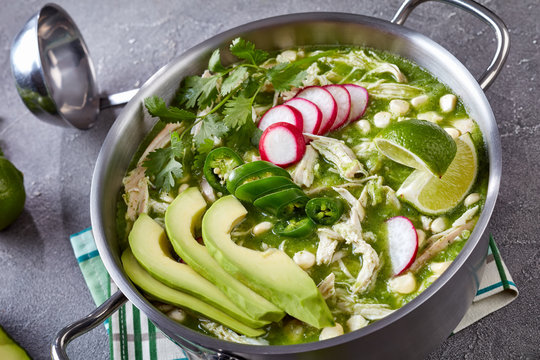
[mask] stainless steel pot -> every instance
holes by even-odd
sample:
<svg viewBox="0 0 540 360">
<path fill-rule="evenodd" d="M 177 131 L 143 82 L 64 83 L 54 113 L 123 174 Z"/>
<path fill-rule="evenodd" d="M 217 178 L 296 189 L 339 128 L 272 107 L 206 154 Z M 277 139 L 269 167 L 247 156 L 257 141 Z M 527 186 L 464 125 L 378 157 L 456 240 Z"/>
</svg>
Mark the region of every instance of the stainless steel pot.
<svg viewBox="0 0 540 360">
<path fill-rule="evenodd" d="M 145 83 L 138 93 L 126 106 L 111 129 L 101 149 L 93 176 L 91 194 L 91 217 L 94 236 L 102 259 L 112 278 L 120 290 L 93 313 L 60 331 L 52 347 L 53 359 L 66 359 L 65 347 L 70 340 L 100 323 L 128 299 L 143 312 L 169 337 L 184 348 L 192 358 L 215 359 L 338 359 L 363 357 L 368 358 L 421 358 L 426 356 L 452 332 L 470 306 L 478 288 L 488 247 L 488 237 L 484 232 L 494 207 L 499 188 L 501 172 L 501 147 L 496 123 L 489 104 L 483 92 L 493 81 L 501 69 L 509 49 L 509 39 L 506 27 L 499 18 L 487 9 L 469 0 L 438 0 L 474 14 L 493 28 L 497 41 L 497 51 L 486 71 L 477 82 L 463 65 L 445 49 L 425 36 L 402 26 L 410 12 L 424 0 L 406 0 L 391 22 L 370 17 L 340 13 L 304 13 L 274 17 L 250 23 L 222 33 L 187 51 L 160 70 Z M 203 72 L 213 49 L 218 48 L 227 56 L 227 45 L 238 36 L 254 41 L 258 47 L 275 50 L 304 45 L 350 44 L 370 47 L 395 53 L 412 60 L 432 73 L 461 97 L 473 119 L 477 121 L 485 137 L 489 159 L 489 182 L 486 202 L 478 223 L 466 245 L 447 271 L 432 285 L 415 299 L 389 316 L 363 329 L 332 339 L 307 344 L 283 346 L 258 346 L 238 344 L 216 339 L 191 330 L 173 321 L 151 305 L 126 276 L 122 268 L 115 229 L 116 204 L 126 169 L 139 144 L 152 127 L 155 121 L 144 113 L 142 103 L 144 98 L 155 94 L 171 101 L 183 77 Z"/>
</svg>

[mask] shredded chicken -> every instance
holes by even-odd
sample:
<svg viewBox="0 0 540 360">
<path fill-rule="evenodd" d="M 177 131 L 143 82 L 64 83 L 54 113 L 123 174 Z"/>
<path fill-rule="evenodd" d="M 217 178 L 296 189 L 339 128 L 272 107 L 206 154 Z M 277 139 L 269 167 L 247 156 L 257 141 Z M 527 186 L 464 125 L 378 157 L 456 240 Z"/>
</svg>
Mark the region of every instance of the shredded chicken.
<svg viewBox="0 0 540 360">
<path fill-rule="evenodd" d="M 454 227 L 464 225 L 468 222 L 473 219 L 473 218 L 479 210 L 479 206 L 477 205 L 466 211 L 457 219 L 453 222 L 452 227 Z"/>
<path fill-rule="evenodd" d="M 362 165 L 356 157 L 354 153 L 343 141 L 327 137 L 308 134 L 307 136 L 312 139 L 311 145 L 328 161 L 335 165 L 340 176 L 349 181 L 356 181 L 358 178 L 367 176 L 367 173 Z"/>
<path fill-rule="evenodd" d="M 267 340 L 260 338 L 253 338 L 238 334 L 232 330 L 222 325 L 212 321 L 204 319 L 201 319 L 200 322 L 202 327 L 203 327 L 210 332 L 215 336 L 220 339 L 243 344 L 256 345 L 267 345 L 269 344 Z"/>
<path fill-rule="evenodd" d="M 372 321 L 381 319 L 389 315 L 395 311 L 389 308 L 388 304 L 366 304 L 361 303 L 354 305 L 354 313 L 362 316 L 366 319 Z"/>
<path fill-rule="evenodd" d="M 311 145 L 307 145 L 305 153 L 301 161 L 297 164 L 296 168 L 292 171 L 291 175 L 293 180 L 297 185 L 306 187 L 310 187 L 313 183 L 315 173 L 314 168 L 315 164 L 317 163 L 318 155 Z"/>
<path fill-rule="evenodd" d="M 468 230 L 472 229 L 474 225 L 474 221 L 469 221 L 463 225 L 452 227 L 451 228 L 439 233 L 432 236 L 426 240 L 427 246 L 425 250 L 416 259 L 410 268 L 410 271 L 415 272 L 419 270 L 425 264 L 434 256 L 443 250 L 457 238 L 464 230 Z"/>
<path fill-rule="evenodd" d="M 368 89 L 370 96 L 373 96 L 375 98 L 392 99 L 396 99 L 409 100 L 422 94 L 423 90 L 417 87 L 405 84 L 399 83 L 389 83 L 384 80 L 381 80 L 374 83 L 366 83 L 358 82 L 357 84 L 362 86 Z"/>
<path fill-rule="evenodd" d="M 372 70 L 368 71 L 363 77 L 362 80 L 366 77 L 371 75 L 374 74 L 386 73 L 390 73 L 395 80 L 400 83 L 404 83 L 408 82 L 406 77 L 401 71 L 397 65 L 388 63 L 382 63 Z"/>
<path fill-rule="evenodd" d="M 327 277 L 320 282 L 317 286 L 322 296 L 325 300 L 334 295 L 335 295 L 335 277 L 334 273 L 330 273 Z"/>
<path fill-rule="evenodd" d="M 148 210 L 149 193 L 148 186 L 148 178 L 144 175 L 145 168 L 141 167 L 137 167 L 128 174 L 123 180 L 125 191 L 123 197 L 126 204 L 127 205 L 126 218 L 131 221 L 135 221 L 138 215 L 142 213 L 146 213 Z"/>
<path fill-rule="evenodd" d="M 333 187 L 331 188 L 335 191 L 349 204 L 354 215 L 358 217 L 359 222 L 363 221 L 365 217 L 365 210 L 360 201 L 353 196 L 347 189 L 338 187 Z"/>
<path fill-rule="evenodd" d="M 327 228 L 322 228 L 318 230 L 319 243 L 316 254 L 316 261 L 317 265 L 325 264 L 329 264 L 337 247 L 338 243 L 342 238 L 339 234 Z"/>
<path fill-rule="evenodd" d="M 380 261 L 377 253 L 363 238 L 362 229 L 360 221 L 360 216 L 354 206 L 351 207 L 347 221 L 336 223 L 332 228 L 332 229 L 340 235 L 345 240 L 347 244 L 352 244 L 354 254 L 362 254 L 362 267 L 352 288 L 353 293 L 360 292 L 364 292 L 375 280 Z M 356 204 L 357 200 L 353 203 Z"/>
</svg>

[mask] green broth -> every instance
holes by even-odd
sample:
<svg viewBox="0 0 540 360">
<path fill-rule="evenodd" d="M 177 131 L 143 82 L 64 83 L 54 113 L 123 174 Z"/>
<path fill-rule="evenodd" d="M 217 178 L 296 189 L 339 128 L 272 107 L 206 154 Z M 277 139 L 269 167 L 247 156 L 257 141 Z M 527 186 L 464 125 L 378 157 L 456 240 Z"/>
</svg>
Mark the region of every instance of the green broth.
<svg viewBox="0 0 540 360">
<path fill-rule="evenodd" d="M 428 265 L 432 262 L 453 261 L 466 242 L 466 239 L 459 239 L 440 252 L 414 274 L 417 284 L 416 291 L 404 295 L 390 291 L 388 282 L 393 276 L 387 248 L 385 220 L 400 215 L 409 218 L 417 229 L 422 229 L 422 214 L 403 201 L 400 210 L 385 201 L 380 188 L 374 187 L 374 193 L 380 197 L 376 204 L 367 206 L 365 218 L 362 222 L 362 231 L 374 238 L 369 243 L 379 256 L 380 262 L 374 282 L 364 292 L 350 295 L 348 304 L 339 294 L 350 293 L 351 279 L 343 270 L 347 270 L 354 279 L 362 267 L 362 254 L 354 254 L 350 244 L 340 243 L 337 250 L 345 254 L 341 261 L 312 266 L 307 271 L 316 285 L 332 272 L 335 276 L 335 289 L 339 293 L 326 301 L 336 320 L 348 332 L 346 324 L 351 315 L 353 303 L 384 304 L 391 309 L 397 309 L 416 297 L 433 279 L 433 273 Z M 442 113 L 438 102 L 442 95 L 452 93 L 449 88 L 442 84 L 431 74 L 407 60 L 391 54 L 371 49 L 364 49 L 364 54 L 378 61 L 396 65 L 407 78 L 407 85 L 419 88 L 429 99 L 418 107 L 411 106 L 405 117 L 414 119 L 422 113 L 435 112 L 443 118 L 438 125 L 451 127 L 455 119 L 464 119 L 469 117 L 459 97 L 454 110 L 447 114 Z M 292 258 L 299 251 L 305 250 L 315 254 L 319 243 L 317 232 L 305 238 L 292 238 L 276 235 L 271 230 L 255 236 L 252 231 L 253 227 L 262 222 L 276 223 L 279 219 L 262 212 L 251 204 L 245 204 L 248 213 L 244 220 L 233 229 L 232 238 L 236 243 L 248 248 L 261 251 L 271 248 L 279 248 Z M 319 69 L 319 75 L 334 83 L 374 84 L 378 81 L 397 83 L 391 73 L 370 73 L 370 68 L 362 69 L 349 60 L 356 48 L 330 48 L 329 55 L 314 62 Z M 282 321 L 268 325 L 262 339 L 273 345 L 310 342 L 319 340 L 320 330 L 310 327 L 287 315 Z M 389 109 L 390 98 L 371 96 L 367 110 L 362 118 L 370 123 L 372 129 L 366 134 L 354 123 L 326 136 L 342 140 L 351 149 L 370 142 L 380 129 L 375 126 L 373 121 L 375 114 Z M 375 149 L 357 158 L 371 174 L 382 177 L 384 185 L 395 191 L 413 170 L 386 158 Z M 333 164 L 319 156 L 313 183 L 307 190 L 321 188 L 310 196 L 339 196 L 329 187 L 348 183 L 335 170 Z M 482 208 L 487 189 L 488 166 L 482 135 L 476 125 L 471 133 L 478 153 L 478 176 L 470 192 L 480 194 L 481 198 L 479 204 Z M 258 148 L 250 140 L 251 129 L 230 133 L 222 139 L 221 144 L 228 146 L 249 158 L 246 154 L 258 155 Z M 125 241 L 131 221 L 125 221 L 126 205 L 120 199 L 118 209 L 118 236 Z M 199 186 L 202 179 L 202 170 L 194 168 L 186 174 L 189 180 L 177 183 L 170 193 L 177 194 L 181 185 Z M 275 95 L 271 89 L 267 91 L 262 90 L 256 97 L 254 106 L 270 107 Z M 135 167 L 138 158 L 152 139 L 165 125 L 160 120 L 142 144 L 130 167 Z M 449 225 L 466 211 L 467 207 L 462 202 L 444 215 Z M 203 326 L 196 316 L 189 315 L 183 324 L 193 329 L 215 336 Z M 150 188 L 150 200 L 164 203 L 161 189 Z M 366 184 L 348 188 L 357 199 Z M 155 219 L 162 220 L 163 214 L 150 208 L 149 213 Z M 296 49 L 307 54 L 313 49 Z M 400 120 L 398 116 L 393 116 L 392 122 Z M 431 231 L 425 230 L 427 238 L 431 235 Z M 316 80 L 312 85 L 319 85 Z"/>
</svg>

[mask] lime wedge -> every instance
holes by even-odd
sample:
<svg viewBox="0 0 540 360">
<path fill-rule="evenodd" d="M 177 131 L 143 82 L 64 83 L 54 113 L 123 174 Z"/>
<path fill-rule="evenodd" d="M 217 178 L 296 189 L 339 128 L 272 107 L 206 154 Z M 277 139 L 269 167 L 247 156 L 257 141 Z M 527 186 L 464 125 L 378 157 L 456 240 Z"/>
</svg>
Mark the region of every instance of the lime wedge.
<svg viewBox="0 0 540 360">
<path fill-rule="evenodd" d="M 456 139 L 457 151 L 454 159 L 444 174 L 441 178 L 434 176 L 430 173 L 422 170 L 416 170 L 407 177 L 395 194 L 411 204 L 421 212 L 434 215 L 446 212 L 450 210 L 460 203 L 461 201 L 470 190 L 475 181 L 478 169 L 477 156 L 476 150 L 470 135 L 471 134 L 467 133 Z"/>
<path fill-rule="evenodd" d="M 445 172 L 452 161 L 456 153 L 456 146 L 455 142 L 452 138 L 442 127 L 428 121 L 414 119 L 395 123 L 381 131 L 375 138 L 374 141 L 378 149 L 387 157 L 401 164 L 417 169 L 427 171 L 436 176 L 441 177 Z"/>
</svg>

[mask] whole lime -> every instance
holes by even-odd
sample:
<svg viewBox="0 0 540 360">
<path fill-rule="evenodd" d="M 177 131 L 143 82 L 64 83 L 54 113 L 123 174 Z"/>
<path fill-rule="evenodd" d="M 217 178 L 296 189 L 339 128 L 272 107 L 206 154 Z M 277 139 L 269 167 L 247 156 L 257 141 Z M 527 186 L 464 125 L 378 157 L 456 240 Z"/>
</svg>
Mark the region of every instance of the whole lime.
<svg viewBox="0 0 540 360">
<path fill-rule="evenodd" d="M 0 231 L 15 221 L 22 211 L 24 207 L 26 196 L 23 180 L 23 174 L 8 160 L 3 156 L 0 149 Z"/>
</svg>

